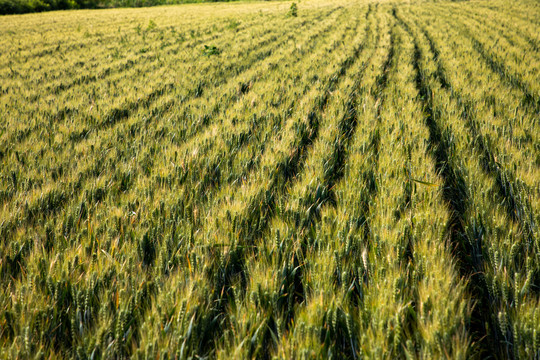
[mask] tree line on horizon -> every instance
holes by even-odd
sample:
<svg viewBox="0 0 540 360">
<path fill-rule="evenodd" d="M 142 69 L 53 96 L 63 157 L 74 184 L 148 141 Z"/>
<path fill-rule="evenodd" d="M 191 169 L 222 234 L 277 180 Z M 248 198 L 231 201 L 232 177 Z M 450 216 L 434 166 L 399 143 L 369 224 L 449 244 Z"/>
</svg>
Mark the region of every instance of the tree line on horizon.
<svg viewBox="0 0 540 360">
<path fill-rule="evenodd" d="M 111 8 L 122 7 L 141 7 L 163 5 L 188 3 L 211 2 L 226 2 L 234 0 L 0 0 L 0 15 L 17 14 L 58 10 L 87 9 Z"/>
</svg>

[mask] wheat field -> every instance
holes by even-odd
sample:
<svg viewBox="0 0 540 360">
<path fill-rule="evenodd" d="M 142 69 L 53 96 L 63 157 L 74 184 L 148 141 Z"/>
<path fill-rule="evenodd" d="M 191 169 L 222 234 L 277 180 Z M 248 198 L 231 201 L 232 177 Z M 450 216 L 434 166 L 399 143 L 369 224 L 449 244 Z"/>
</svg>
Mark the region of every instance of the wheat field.
<svg viewBox="0 0 540 360">
<path fill-rule="evenodd" d="M 83 10 L 0 17 L 0 358 L 11 359 L 231 359 L 440 359 L 540 359 L 540 4 L 537 0 L 403 1 L 302 0 L 298 2 L 248 2 L 203 4 L 135 9 Z"/>
</svg>

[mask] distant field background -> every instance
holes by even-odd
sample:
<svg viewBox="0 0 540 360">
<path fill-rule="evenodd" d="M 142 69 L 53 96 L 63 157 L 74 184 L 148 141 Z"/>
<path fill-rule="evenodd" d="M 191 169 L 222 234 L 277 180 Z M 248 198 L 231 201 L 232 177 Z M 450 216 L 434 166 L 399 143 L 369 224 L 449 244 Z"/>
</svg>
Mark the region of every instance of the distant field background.
<svg viewBox="0 0 540 360">
<path fill-rule="evenodd" d="M 0 0 L 0 15 L 9 14 L 19 14 L 35 12 L 40 12 L 58 10 L 83 9 L 95 9 L 133 7 L 146 7 L 164 5 L 211 2 L 221 2 L 238 1 L 236 0 Z"/>
<path fill-rule="evenodd" d="M 132 358 L 163 359 L 241 358 L 268 359 L 451 358 L 540 359 L 540 5 L 539 1 L 397 2 L 388 1 L 306 0 L 296 2 L 241 2 L 126 9 L 64 11 L 0 17 L 0 359 L 109 359 Z"/>
</svg>

